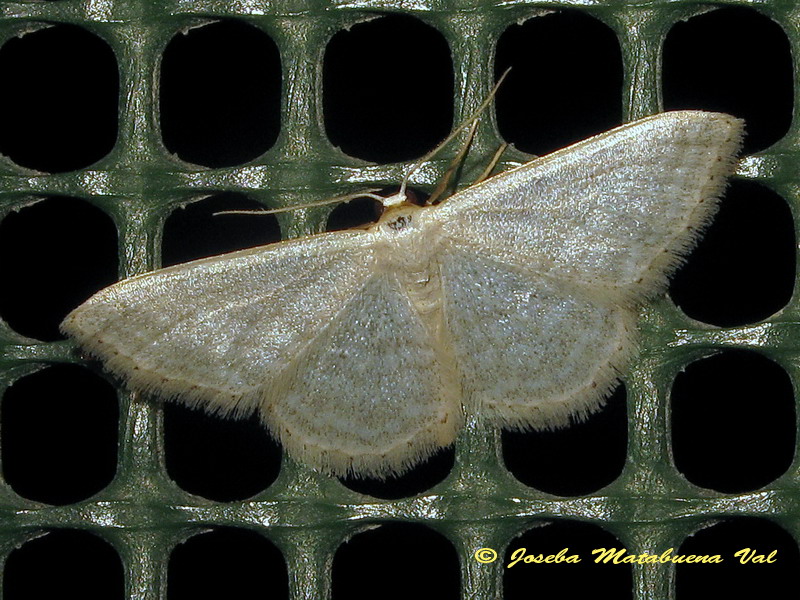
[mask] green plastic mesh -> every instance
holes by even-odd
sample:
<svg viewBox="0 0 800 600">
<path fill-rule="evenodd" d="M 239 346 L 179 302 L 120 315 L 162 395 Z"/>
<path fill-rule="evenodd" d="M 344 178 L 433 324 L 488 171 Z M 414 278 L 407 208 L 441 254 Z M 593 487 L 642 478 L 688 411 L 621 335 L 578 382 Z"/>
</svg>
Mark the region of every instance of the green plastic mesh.
<svg viewBox="0 0 800 600">
<path fill-rule="evenodd" d="M 800 540 L 796 506 L 800 498 L 798 461 L 781 477 L 759 492 L 728 496 L 689 484 L 670 461 L 667 398 L 674 377 L 688 363 L 721 348 L 755 348 L 782 366 L 796 383 L 800 380 L 798 353 L 800 310 L 796 297 L 782 313 L 764 324 L 726 329 L 700 328 L 666 300 L 647 308 L 643 317 L 643 353 L 627 378 L 629 435 L 627 462 L 619 478 L 600 492 L 577 498 L 557 498 L 521 484 L 502 466 L 497 433 L 468 427 L 457 441 L 455 466 L 447 480 L 420 496 L 392 501 L 366 497 L 285 458 L 278 481 L 255 497 L 243 502 L 217 503 L 188 494 L 170 480 L 164 468 L 160 407 L 119 392 L 121 411 L 118 472 L 111 485 L 89 500 L 66 506 L 47 506 L 21 498 L 3 481 L 0 488 L 0 561 L 15 547 L 48 528 L 74 528 L 92 531 L 113 545 L 124 563 L 127 598 L 157 598 L 165 594 L 167 561 L 173 547 L 193 533 L 216 524 L 260 531 L 280 548 L 287 562 L 291 598 L 325 598 L 330 594 L 331 562 L 338 545 L 368 524 L 388 521 L 424 523 L 448 537 L 460 557 L 462 597 L 477 599 L 502 597 L 503 561 L 481 566 L 471 556 L 478 547 L 494 547 L 502 556 L 512 539 L 538 519 L 569 518 L 596 523 L 614 534 L 632 554 L 680 546 L 685 537 L 715 518 L 744 515 L 768 517 Z M 157 267 L 163 219 L 179 204 L 211 192 L 236 191 L 272 206 L 307 202 L 352 190 L 353 183 L 384 185 L 399 182 L 404 164 L 360 168 L 357 160 L 344 164 L 320 131 L 319 55 L 333 33 L 376 13 L 412 11 L 440 31 L 451 45 L 456 76 L 455 121 L 470 113 L 490 89 L 495 75 L 486 58 L 502 32 L 538 6 L 557 7 L 563 3 L 514 2 L 499 6 L 439 1 L 320 2 L 95 0 L 91 1 L 0 3 L 0 43 L 36 22 L 64 22 L 80 25 L 108 42 L 117 56 L 125 102 L 119 115 L 120 131 L 114 151 L 89 170 L 35 177 L 5 161 L 0 167 L 0 198 L 4 211 L 26 194 L 57 194 L 86 199 L 112 217 L 119 231 L 121 276 L 128 276 Z M 281 49 L 284 83 L 281 134 L 275 147 L 247 168 L 199 169 L 178 163 L 162 147 L 158 131 L 157 72 L 162 49 L 177 32 L 201 19 L 237 17 L 266 31 Z M 659 46 L 674 23 L 709 9 L 709 4 L 677 1 L 638 3 L 563 2 L 599 18 L 617 34 L 624 59 L 624 113 L 627 120 L 660 111 Z M 26 343 L 6 327 L 0 329 L 0 381 L 5 387 L 27 373 L 50 364 L 81 362 L 70 342 Z M 797 171 L 798 125 L 778 145 L 743 162 L 738 175 L 766 184 L 796 208 L 800 198 L 792 173 Z M 674 565 L 632 565 L 635 598 L 673 598 Z M 798 10 L 791 2 L 763 1 L 757 9 L 781 24 L 799 56 Z M 321 230 L 325 211 L 296 211 L 281 218 L 284 238 Z M 489 155 L 500 142 L 490 131 L 477 141 L 477 153 Z M 442 172 L 446 157 L 434 166 Z"/>
</svg>

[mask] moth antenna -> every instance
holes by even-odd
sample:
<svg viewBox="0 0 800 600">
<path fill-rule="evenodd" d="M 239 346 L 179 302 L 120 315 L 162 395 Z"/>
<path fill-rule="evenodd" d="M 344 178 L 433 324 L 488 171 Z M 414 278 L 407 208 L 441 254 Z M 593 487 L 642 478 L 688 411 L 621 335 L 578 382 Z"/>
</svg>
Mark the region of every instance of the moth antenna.
<svg viewBox="0 0 800 600">
<path fill-rule="evenodd" d="M 473 185 L 477 184 L 483 181 L 489 177 L 492 171 L 500 160 L 500 158 L 508 146 L 508 143 L 502 143 L 498 148 L 487 166 L 484 170 L 479 176 L 472 184 Z"/>
<path fill-rule="evenodd" d="M 412 166 L 404 177 L 400 187 L 401 192 L 405 192 L 406 185 L 415 172 L 419 170 L 424 163 L 428 161 L 465 129 L 470 126 L 475 121 L 479 119 L 483 112 L 491 103 L 496 95 L 497 91 L 504 81 L 511 69 L 510 66 L 501 76 L 495 84 L 486 98 L 476 110 L 459 125 L 441 142 L 434 148 L 421 158 Z"/>
<path fill-rule="evenodd" d="M 213 216 L 237 214 L 256 215 L 267 215 L 288 212 L 295 210 L 311 208 L 333 204 L 349 202 L 358 198 L 366 197 L 380 201 L 386 199 L 378 195 L 374 192 L 380 191 L 380 188 L 371 188 L 362 192 L 339 196 L 316 202 L 290 206 L 273 209 L 236 210 L 220 211 L 213 213 Z"/>
<path fill-rule="evenodd" d="M 430 204 L 442 194 L 455 169 L 455 164 L 461 161 L 473 139 L 480 116 L 494 98 L 500 86 L 510 71 L 510 67 L 503 73 L 479 107 L 441 142 L 409 168 L 401 182 L 399 192 L 390 198 L 398 200 L 387 204 L 391 205 L 406 199 L 408 181 L 424 163 L 428 161 L 467 127 L 471 128 L 468 139 L 438 185 L 434 193 L 425 204 Z M 316 202 L 273 209 L 257 210 L 232 210 L 215 212 L 212 216 L 250 214 L 265 215 L 278 214 L 300 209 L 312 208 L 331 204 L 344 203 L 363 197 L 371 198 L 387 205 L 386 198 L 375 194 L 380 188 L 372 188 L 361 192 L 340 196 Z"/>
<path fill-rule="evenodd" d="M 430 197 L 426 201 L 425 205 L 433 205 L 437 203 L 439 199 L 445 192 L 454 174 L 461 166 L 464 158 L 470 147 L 475 135 L 479 121 L 476 118 L 472 123 L 468 136 L 458 153 L 451 162 L 446 172 L 440 179 L 436 187 Z"/>
</svg>

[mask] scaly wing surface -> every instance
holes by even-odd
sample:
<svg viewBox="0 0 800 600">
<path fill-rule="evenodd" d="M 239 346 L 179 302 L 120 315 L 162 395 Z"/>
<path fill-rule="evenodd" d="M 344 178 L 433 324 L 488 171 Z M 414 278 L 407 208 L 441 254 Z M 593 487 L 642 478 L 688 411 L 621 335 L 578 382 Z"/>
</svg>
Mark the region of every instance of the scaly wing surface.
<svg viewBox="0 0 800 600">
<path fill-rule="evenodd" d="M 602 299 L 592 299 L 568 282 L 555 281 L 545 276 L 532 278 L 527 271 L 482 256 L 455 251 L 441 256 L 445 320 L 462 378 L 465 399 L 469 410 L 485 416 L 494 424 L 520 429 L 552 427 L 567 424 L 571 415 L 583 416 L 598 408 L 626 365 L 635 347 L 635 312 Z"/>
<path fill-rule="evenodd" d="M 381 476 L 404 471 L 439 448 L 451 444 L 461 423 L 461 389 L 451 362 L 441 358 L 450 351 L 438 347 L 436 333 L 423 318 L 394 274 L 377 272 L 367 283 L 327 325 L 321 334 L 296 361 L 295 368 L 270 389 L 264 404 L 265 420 L 291 453 L 312 464 L 338 474 L 352 473 Z"/>
<path fill-rule="evenodd" d="M 693 245 L 699 232 L 715 212 L 716 200 L 723 191 L 726 177 L 732 173 L 742 134 L 743 121 L 724 114 L 693 111 L 662 113 L 615 129 L 499 175 L 455 195 L 424 215 L 430 224 L 441 228 L 442 235 L 452 246 L 559 279 L 568 279 L 595 289 L 639 298 L 662 290 L 670 273 Z"/>
<path fill-rule="evenodd" d="M 211 412 L 245 414 L 259 408 L 264 389 L 293 363 L 303 348 L 312 342 L 322 328 L 360 291 L 374 268 L 373 236 L 369 232 L 355 231 L 319 235 L 187 263 L 124 280 L 96 294 L 66 317 L 61 329 L 128 382 L 133 389 L 179 399 L 191 405 L 200 405 Z"/>
</svg>

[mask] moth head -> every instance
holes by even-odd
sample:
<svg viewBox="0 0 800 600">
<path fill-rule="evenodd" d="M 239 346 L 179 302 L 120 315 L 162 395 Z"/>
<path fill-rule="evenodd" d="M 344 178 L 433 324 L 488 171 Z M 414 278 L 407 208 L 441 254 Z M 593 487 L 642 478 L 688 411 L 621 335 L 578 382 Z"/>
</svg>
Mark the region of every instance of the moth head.
<svg viewBox="0 0 800 600">
<path fill-rule="evenodd" d="M 396 193 L 390 196 L 381 199 L 382 203 L 385 208 L 389 208 L 403 205 L 404 204 L 409 204 L 409 200 L 404 186 L 402 186 L 400 190 Z"/>
</svg>

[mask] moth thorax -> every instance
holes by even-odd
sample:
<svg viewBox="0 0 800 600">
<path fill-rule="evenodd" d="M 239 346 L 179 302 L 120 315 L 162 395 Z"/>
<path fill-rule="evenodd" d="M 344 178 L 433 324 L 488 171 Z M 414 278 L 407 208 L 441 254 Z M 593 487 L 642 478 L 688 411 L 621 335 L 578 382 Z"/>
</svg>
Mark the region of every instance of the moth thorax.
<svg viewBox="0 0 800 600">
<path fill-rule="evenodd" d="M 428 261 L 423 268 L 417 271 L 409 271 L 402 274 L 401 281 L 410 299 L 417 310 L 422 315 L 433 313 L 441 307 L 442 301 L 441 281 L 438 269 Z"/>
</svg>

